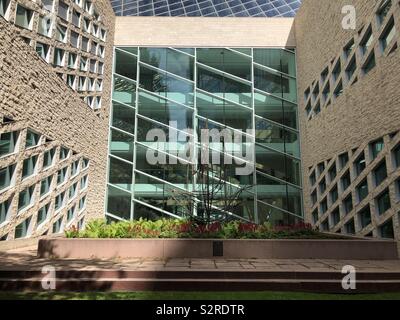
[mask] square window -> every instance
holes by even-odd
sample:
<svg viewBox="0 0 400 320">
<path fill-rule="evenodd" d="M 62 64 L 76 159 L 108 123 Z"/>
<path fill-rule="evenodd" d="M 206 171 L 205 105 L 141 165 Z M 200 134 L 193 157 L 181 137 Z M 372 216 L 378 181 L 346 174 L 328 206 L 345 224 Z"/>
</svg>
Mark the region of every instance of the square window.
<svg viewBox="0 0 400 320">
<path fill-rule="evenodd" d="M 325 197 L 325 199 L 321 201 L 320 208 L 321 214 L 323 214 L 327 212 L 328 208 L 327 200 Z"/>
<path fill-rule="evenodd" d="M 394 239 L 394 236 L 393 221 L 391 217 L 390 219 L 378 227 L 378 232 L 380 237 L 383 238 Z"/>
<path fill-rule="evenodd" d="M 52 166 L 54 161 L 55 149 L 53 148 L 44 153 L 43 162 L 43 169 L 47 168 Z"/>
<path fill-rule="evenodd" d="M 365 179 L 356 187 L 356 191 L 358 199 L 358 202 L 360 202 L 367 197 L 369 192 L 368 188 L 368 184 L 366 179 Z"/>
<path fill-rule="evenodd" d="M 49 216 L 49 212 L 50 204 L 47 204 L 45 205 L 39 209 L 37 216 L 37 225 L 38 227 L 42 224 L 47 220 Z"/>
<path fill-rule="evenodd" d="M 326 190 L 326 182 L 324 177 L 319 184 L 319 188 L 321 196 Z"/>
<path fill-rule="evenodd" d="M 362 230 L 363 229 L 369 225 L 370 225 L 372 220 L 371 219 L 371 214 L 369 204 L 368 206 L 362 209 L 358 214 L 359 219 Z"/>
<path fill-rule="evenodd" d="M 53 177 L 52 176 L 48 176 L 48 177 L 44 179 L 41 181 L 40 194 L 41 197 L 49 193 L 51 186 Z"/>
<path fill-rule="evenodd" d="M 32 157 L 25 159 L 23 162 L 22 179 L 24 179 L 34 174 L 35 175 L 38 156 L 32 156 Z"/>
<path fill-rule="evenodd" d="M 351 219 L 350 221 L 345 224 L 345 232 L 348 234 L 355 234 L 355 228 L 354 219 Z"/>
<path fill-rule="evenodd" d="M 313 224 L 315 225 L 317 222 L 319 218 L 318 211 L 318 209 L 317 209 L 313 211 L 312 216 Z"/>
<path fill-rule="evenodd" d="M 47 37 L 51 37 L 52 22 L 50 18 L 48 17 L 41 16 L 39 17 L 38 26 L 38 33 Z"/>
<path fill-rule="evenodd" d="M 384 147 L 384 141 L 383 139 L 379 139 L 371 143 L 370 144 L 370 151 L 372 160 L 374 160 L 379 154 L 383 149 Z"/>
<path fill-rule="evenodd" d="M 28 129 L 27 132 L 26 139 L 26 143 L 25 147 L 28 148 L 34 147 L 40 144 L 41 135 L 32 131 Z"/>
<path fill-rule="evenodd" d="M 324 220 L 321 224 L 321 231 L 326 232 L 328 232 L 330 228 L 329 225 L 329 220 L 328 218 Z"/>
<path fill-rule="evenodd" d="M 36 52 L 41 58 L 47 62 L 48 62 L 49 58 L 49 54 L 50 50 L 49 49 L 49 45 L 43 43 L 37 42 L 36 45 Z"/>
<path fill-rule="evenodd" d="M 62 66 L 64 65 L 65 51 L 59 48 L 55 48 L 54 51 L 54 57 L 53 64 L 56 66 Z"/>
<path fill-rule="evenodd" d="M 373 171 L 373 175 L 375 182 L 375 186 L 379 186 L 387 177 L 387 172 L 386 161 L 382 161 Z"/>
<path fill-rule="evenodd" d="M 328 172 L 329 177 L 331 182 L 334 181 L 337 175 L 336 165 L 334 163 L 330 168 Z"/>
<path fill-rule="evenodd" d="M 64 207 L 65 203 L 65 192 L 61 192 L 63 193 L 58 194 L 55 199 L 55 205 L 54 210 L 57 211 L 61 210 Z"/>
<path fill-rule="evenodd" d="M 351 180 L 349 171 L 348 171 L 342 176 L 341 180 L 342 188 L 343 191 L 347 190 L 347 189 L 351 184 Z"/>
<path fill-rule="evenodd" d="M 363 172 L 366 167 L 366 164 L 365 155 L 363 151 L 362 154 L 356 159 L 354 163 L 354 167 L 356 175 L 357 176 L 358 176 Z"/>
<path fill-rule="evenodd" d="M 375 56 L 374 52 L 373 51 L 367 60 L 362 68 L 362 69 L 364 73 L 365 74 L 369 73 L 376 65 Z"/>
<path fill-rule="evenodd" d="M 15 228 L 15 236 L 14 234 L 15 239 L 24 238 L 28 237 L 30 235 L 31 229 L 31 224 L 32 216 L 31 216 L 25 220 Z"/>
<path fill-rule="evenodd" d="M 62 183 L 66 182 L 67 174 L 67 169 L 69 168 L 65 167 L 57 171 L 57 185 L 64 184 Z"/>
<path fill-rule="evenodd" d="M 372 31 L 372 27 L 370 26 L 366 32 L 363 38 L 360 43 L 360 46 L 361 52 L 364 56 L 372 45 L 374 38 Z"/>
<path fill-rule="evenodd" d="M 340 222 L 340 213 L 339 208 L 337 208 L 331 213 L 331 217 L 332 225 L 335 226 Z"/>
<path fill-rule="evenodd" d="M 338 189 L 336 185 L 330 192 L 330 196 L 331 204 L 334 204 L 338 199 Z"/>
<path fill-rule="evenodd" d="M 17 4 L 17 8 L 16 15 L 15 24 L 21 27 L 28 29 L 32 29 L 33 15 L 33 11 L 24 7 L 19 4 Z"/>
<path fill-rule="evenodd" d="M 6 17 L 8 10 L 10 2 L 10 0 L 0 0 L 0 16 Z"/>
<path fill-rule="evenodd" d="M 353 203 L 351 193 L 348 197 L 347 196 L 343 202 L 343 206 L 344 212 L 346 215 L 350 213 L 353 209 Z"/>
<path fill-rule="evenodd" d="M 70 154 L 70 149 L 63 147 L 61 147 L 60 150 L 60 154 L 59 158 L 60 160 L 64 160 L 68 158 Z"/>
<path fill-rule="evenodd" d="M 315 204 L 317 201 L 317 192 L 318 191 L 314 190 L 311 195 L 311 201 L 312 205 L 316 205 Z"/>
<path fill-rule="evenodd" d="M 394 161 L 393 162 L 396 168 L 400 167 L 400 144 L 398 145 L 394 148 L 392 152 Z"/>
<path fill-rule="evenodd" d="M 380 24 L 382 24 L 390 11 L 390 10 L 392 7 L 392 0 L 384 0 L 377 12 L 378 19 Z"/>
<path fill-rule="evenodd" d="M 386 51 L 385 50 L 395 37 L 396 33 L 396 29 L 394 24 L 394 20 L 395 19 L 391 18 L 390 22 L 389 22 L 380 38 L 380 42 L 382 50 L 382 51 Z"/>
<path fill-rule="evenodd" d="M 13 185 L 14 181 L 15 165 L 11 165 L 3 169 L 2 167 L 0 170 L 0 191 L 1 191 Z"/>
<path fill-rule="evenodd" d="M 52 229 L 52 233 L 55 234 L 61 233 L 63 231 L 62 228 L 62 223 L 63 219 L 62 217 L 56 221 L 53 225 Z"/>
<path fill-rule="evenodd" d="M 339 159 L 340 169 L 342 170 L 347 164 L 349 160 L 349 157 L 347 152 L 345 153 L 344 153 L 340 155 L 339 154 Z"/>
<path fill-rule="evenodd" d="M 379 195 L 376 199 L 376 206 L 378 215 L 381 215 L 391 208 L 391 203 L 388 189 L 387 188 L 384 192 Z"/>
<path fill-rule="evenodd" d="M 69 6 L 65 3 L 61 1 L 59 3 L 58 12 L 58 16 L 64 20 L 66 21 L 68 20 L 69 10 Z"/>
<path fill-rule="evenodd" d="M 16 148 L 19 135 L 19 132 L 15 131 L 13 132 L 8 132 L 0 134 L 0 157 L 6 156 L 14 153 Z"/>
<path fill-rule="evenodd" d="M 10 198 L 0 204 L 0 225 L 1 225 L 6 222 L 9 221 L 10 215 L 10 210 L 12 199 L 13 198 Z"/>
<path fill-rule="evenodd" d="M 59 24 L 56 27 L 55 37 L 56 39 L 57 40 L 64 43 L 67 41 L 67 29 L 66 27 Z"/>
<path fill-rule="evenodd" d="M 28 187 L 19 193 L 18 206 L 18 211 L 21 211 L 30 206 L 33 202 L 35 187 L 36 186 L 32 186 Z"/>
<path fill-rule="evenodd" d="M 309 178 L 310 180 L 310 182 L 311 186 L 315 185 L 316 181 L 316 178 L 315 171 L 313 171 Z M 400 150 L 399 152 L 399 158 L 400 156 Z"/>
</svg>

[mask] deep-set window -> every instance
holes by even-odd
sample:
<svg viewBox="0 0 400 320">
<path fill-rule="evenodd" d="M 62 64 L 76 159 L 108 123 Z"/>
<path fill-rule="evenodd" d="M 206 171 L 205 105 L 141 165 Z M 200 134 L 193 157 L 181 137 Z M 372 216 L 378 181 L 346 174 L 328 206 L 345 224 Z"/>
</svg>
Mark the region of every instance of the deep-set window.
<svg viewBox="0 0 400 320">
<path fill-rule="evenodd" d="M 80 18 L 81 14 L 75 10 L 73 10 L 72 13 L 72 24 L 79 28 L 80 26 Z"/>
<path fill-rule="evenodd" d="M 363 55 L 365 55 L 369 49 L 372 45 L 374 38 L 372 30 L 372 29 L 371 25 L 366 32 L 363 38 L 360 43 L 360 48 Z"/>
<path fill-rule="evenodd" d="M 336 64 L 332 72 L 332 76 L 333 82 L 334 83 L 337 81 L 340 76 L 341 72 L 341 60 L 339 59 Z"/>
<path fill-rule="evenodd" d="M 83 177 L 82 177 L 80 181 L 80 190 L 84 190 L 87 186 L 88 177 L 87 175 Z"/>
<path fill-rule="evenodd" d="M 360 202 L 367 197 L 369 192 L 368 188 L 368 184 L 366 179 L 365 178 L 356 188 L 357 195 L 358 199 L 358 202 Z"/>
<path fill-rule="evenodd" d="M 84 51 L 89 52 L 89 39 L 85 37 L 82 36 L 81 41 L 81 49 Z"/>
<path fill-rule="evenodd" d="M 51 19 L 48 17 L 41 16 L 39 17 L 38 26 L 38 33 L 47 37 L 51 37 L 51 33 L 52 25 Z"/>
<path fill-rule="evenodd" d="M 42 0 L 43 5 L 44 9 L 48 10 L 49 11 L 53 11 L 53 6 L 54 0 Z"/>
<path fill-rule="evenodd" d="M 335 226 L 340 222 L 340 212 L 339 208 L 336 208 L 333 212 L 332 210 L 331 217 L 332 225 Z"/>
<path fill-rule="evenodd" d="M 3 168 L 0 169 L 0 191 L 5 189 L 9 187 L 13 184 L 15 169 L 15 165 L 10 165 L 10 166 Z"/>
<path fill-rule="evenodd" d="M 64 64 L 65 51 L 59 48 L 55 48 L 54 51 L 54 57 L 53 64 L 56 66 L 63 66 Z"/>
<path fill-rule="evenodd" d="M 74 205 L 74 206 L 70 208 L 67 212 L 67 223 L 73 220 L 73 219 L 75 215 L 76 209 L 76 205 Z"/>
<path fill-rule="evenodd" d="M 39 226 L 44 222 L 46 221 L 49 216 L 49 212 L 50 204 L 47 204 L 45 205 L 39 209 L 37 216 L 37 226 Z"/>
<path fill-rule="evenodd" d="M 336 202 L 338 198 L 338 188 L 335 184 L 335 187 L 332 188 L 330 192 L 330 199 L 332 204 Z"/>
<path fill-rule="evenodd" d="M 318 208 L 316 209 L 312 212 L 312 216 L 313 224 L 317 223 L 317 222 L 319 218 L 318 212 Z"/>
<path fill-rule="evenodd" d="M 329 226 L 329 220 L 328 218 L 324 220 L 321 224 L 321 231 L 325 232 L 329 231 L 330 227 Z"/>
<path fill-rule="evenodd" d="M 59 159 L 62 160 L 63 160 L 69 157 L 70 153 L 70 149 L 63 147 L 61 147 L 60 150 L 60 154 Z"/>
<path fill-rule="evenodd" d="M 380 23 L 382 24 L 390 11 L 390 10 L 392 7 L 392 0 L 384 0 L 378 10 L 377 13 L 378 18 Z"/>
<path fill-rule="evenodd" d="M 32 216 L 30 216 L 30 217 L 26 219 L 20 224 L 15 228 L 15 233 L 14 235 L 15 239 L 28 237 L 30 233 Z"/>
<path fill-rule="evenodd" d="M 352 38 L 344 48 L 343 50 L 346 58 L 347 59 L 349 58 L 355 46 L 354 38 L 353 40 Z"/>
<path fill-rule="evenodd" d="M 345 224 L 345 232 L 348 234 L 355 234 L 355 226 L 354 219 L 351 219 L 350 221 Z"/>
<path fill-rule="evenodd" d="M 391 202 L 389 192 L 389 190 L 387 189 L 379 195 L 376 199 L 377 214 L 378 213 L 380 215 L 384 214 L 385 212 L 391 208 Z"/>
<path fill-rule="evenodd" d="M 26 159 L 23 162 L 22 179 L 24 179 L 34 174 L 35 174 L 38 157 L 37 155 Z"/>
<path fill-rule="evenodd" d="M 348 171 L 342 176 L 341 180 L 342 188 L 343 191 L 348 190 L 346 189 L 350 186 L 351 182 L 351 179 L 349 171 Z"/>
<path fill-rule="evenodd" d="M 343 202 L 343 206 L 344 212 L 346 214 L 350 213 L 353 209 L 353 203 L 351 193 L 348 197 L 347 196 Z"/>
<path fill-rule="evenodd" d="M 361 227 L 363 229 L 369 225 L 370 225 L 372 220 L 371 221 L 371 216 L 370 207 L 368 204 L 366 207 L 361 210 L 358 214 Z"/>
<path fill-rule="evenodd" d="M 79 46 L 79 34 L 73 31 L 71 31 L 70 34 L 70 42 L 73 47 L 78 48 Z"/>
<path fill-rule="evenodd" d="M 55 36 L 56 40 L 60 41 L 65 43 L 67 40 L 67 29 L 66 27 L 59 24 L 57 24 L 56 29 Z"/>
<path fill-rule="evenodd" d="M 366 164 L 365 155 L 363 151 L 362 153 L 354 162 L 354 167 L 356 175 L 357 176 L 358 176 L 363 172 L 366 167 Z"/>
<path fill-rule="evenodd" d="M 18 211 L 21 211 L 26 208 L 30 206 L 33 202 L 35 187 L 33 184 L 32 186 L 28 187 L 19 193 L 18 207 Z"/>
<path fill-rule="evenodd" d="M 40 196 L 43 196 L 49 193 L 51 186 L 53 176 L 49 176 L 45 178 L 41 181 L 40 190 Z"/>
<path fill-rule="evenodd" d="M 396 33 L 396 28 L 394 24 L 394 20 L 392 17 L 391 20 L 389 22 L 380 38 L 380 42 L 382 49 L 382 51 L 384 51 L 395 37 Z"/>
<path fill-rule="evenodd" d="M 366 74 L 370 72 L 376 65 L 375 56 L 374 52 L 373 51 L 362 68 L 363 72 Z"/>
<path fill-rule="evenodd" d="M 18 130 L 13 132 L 9 132 L 0 134 L 0 157 L 7 156 L 5 155 L 13 154 L 15 151 L 19 134 Z"/>
<path fill-rule="evenodd" d="M 381 238 L 395 239 L 394 238 L 394 236 L 393 221 L 391 217 L 390 219 L 378 227 L 378 233 Z"/>
<path fill-rule="evenodd" d="M 329 168 L 328 173 L 331 183 L 335 179 L 337 175 L 336 165 L 334 164 Z"/>
<path fill-rule="evenodd" d="M 383 149 L 384 147 L 384 141 L 383 139 L 379 139 L 375 141 L 371 143 L 370 144 L 370 151 L 372 159 L 375 159 Z"/>
<path fill-rule="evenodd" d="M 322 200 L 320 206 L 321 215 L 322 213 L 323 215 L 326 211 L 327 213 L 328 207 L 327 199 L 326 198 Z"/>
<path fill-rule="evenodd" d="M 27 131 L 26 140 L 26 148 L 30 148 L 39 145 L 41 136 L 40 134 L 35 132 L 28 129 Z"/>
<path fill-rule="evenodd" d="M 59 2 L 58 12 L 58 16 L 63 19 L 67 21 L 68 19 L 69 10 L 69 6 L 65 3 L 62 1 Z"/>
<path fill-rule="evenodd" d="M 343 169 L 347 164 L 349 160 L 349 157 L 347 152 L 345 153 L 344 153 L 340 155 L 339 154 L 339 159 L 340 169 Z"/>
<path fill-rule="evenodd" d="M 85 209 L 86 203 L 86 196 L 82 196 L 84 197 L 80 198 L 79 203 L 79 211 L 81 211 Z"/>
<path fill-rule="evenodd" d="M 78 183 L 74 183 L 69 189 L 69 199 L 73 199 L 75 196 L 77 192 L 77 189 Z"/>
<path fill-rule="evenodd" d="M 394 148 L 392 152 L 394 160 L 394 163 L 396 167 L 400 167 L 400 144 L 398 145 Z"/>
<path fill-rule="evenodd" d="M 373 175 L 375 182 L 375 186 L 379 186 L 387 177 L 387 172 L 386 161 L 382 161 L 373 171 Z"/>
<path fill-rule="evenodd" d="M 43 162 L 43 169 L 47 168 L 52 166 L 54 161 L 55 149 L 53 148 L 44 153 Z"/>
<path fill-rule="evenodd" d="M 49 56 L 49 45 L 43 43 L 37 42 L 36 45 L 36 51 L 39 56 L 44 60 L 47 62 L 48 62 Z"/>
<path fill-rule="evenodd" d="M 55 205 L 54 210 L 57 211 L 61 209 L 65 204 L 65 192 L 61 192 L 63 193 L 58 194 L 55 199 Z"/>
<path fill-rule="evenodd" d="M 32 28 L 33 16 L 33 11 L 27 8 L 26 8 L 19 4 L 17 4 L 17 8 L 16 15 L 15 24 L 19 26 L 27 29 L 31 29 Z"/>
<path fill-rule="evenodd" d="M 9 220 L 10 210 L 10 209 L 12 198 L 10 198 L 5 201 L 1 203 L 0 204 L 0 225 Z"/>
<path fill-rule="evenodd" d="M 69 168 L 65 167 L 57 171 L 57 185 L 59 185 L 65 182 L 66 181 L 67 173 L 67 169 Z"/>
<path fill-rule="evenodd" d="M 8 9 L 9 8 L 10 0 L 0 0 L 0 16 L 1 16 L 5 17 Z"/>
<path fill-rule="evenodd" d="M 62 225 L 63 217 L 60 218 L 53 224 L 52 231 L 53 234 L 61 233 L 62 231 Z"/>
<path fill-rule="evenodd" d="M 326 182 L 324 177 L 319 184 L 320 195 L 321 194 L 323 194 L 326 190 Z"/>
</svg>

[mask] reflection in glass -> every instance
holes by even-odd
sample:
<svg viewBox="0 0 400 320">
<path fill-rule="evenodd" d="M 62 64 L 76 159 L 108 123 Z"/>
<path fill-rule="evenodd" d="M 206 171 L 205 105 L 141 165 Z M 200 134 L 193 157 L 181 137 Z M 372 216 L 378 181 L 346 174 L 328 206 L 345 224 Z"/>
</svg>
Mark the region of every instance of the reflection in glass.
<svg viewBox="0 0 400 320">
<path fill-rule="evenodd" d="M 292 76 L 296 76 L 295 53 L 290 51 L 279 49 L 275 49 L 271 48 L 269 49 L 254 49 L 254 62 L 255 62 L 278 71 L 288 74 Z"/>
<path fill-rule="evenodd" d="M 112 126 L 120 129 L 129 133 L 130 133 L 134 134 L 135 124 L 135 109 L 132 108 L 124 105 L 117 102 L 113 101 L 112 122 Z"/>
<path fill-rule="evenodd" d="M 131 194 L 109 185 L 108 189 L 107 212 L 122 218 L 125 219 L 130 219 L 131 203 Z"/>
<path fill-rule="evenodd" d="M 128 53 L 119 50 L 115 50 L 115 73 L 126 77 L 131 79 L 136 80 L 137 74 L 137 58 L 134 56 Z"/>
<path fill-rule="evenodd" d="M 127 79 L 125 79 L 114 74 L 113 100 L 114 100 L 133 106 L 135 106 L 136 87 L 136 83 Z"/>
<path fill-rule="evenodd" d="M 109 182 L 114 185 L 126 190 L 131 190 L 132 184 L 132 170 L 133 172 L 132 164 L 122 161 L 112 157 L 109 157 Z"/>
<path fill-rule="evenodd" d="M 133 155 L 134 137 L 130 135 L 126 134 L 123 133 L 117 130 L 111 129 L 110 154 L 117 156 L 131 162 L 133 161 Z"/>
</svg>

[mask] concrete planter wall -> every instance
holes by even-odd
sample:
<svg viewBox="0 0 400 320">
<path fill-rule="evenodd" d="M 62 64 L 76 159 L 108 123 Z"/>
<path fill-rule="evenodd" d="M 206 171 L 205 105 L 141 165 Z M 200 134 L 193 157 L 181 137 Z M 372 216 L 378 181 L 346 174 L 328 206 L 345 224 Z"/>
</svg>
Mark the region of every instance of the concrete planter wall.
<svg viewBox="0 0 400 320">
<path fill-rule="evenodd" d="M 40 239 L 38 249 L 38 257 L 71 258 L 132 258 L 136 257 L 155 258 L 205 258 L 220 257 L 228 259 L 243 258 L 308 259 L 312 258 L 333 259 L 369 259 L 373 260 L 394 259 L 398 258 L 396 241 L 378 240 L 235 240 L 191 239 Z"/>
</svg>

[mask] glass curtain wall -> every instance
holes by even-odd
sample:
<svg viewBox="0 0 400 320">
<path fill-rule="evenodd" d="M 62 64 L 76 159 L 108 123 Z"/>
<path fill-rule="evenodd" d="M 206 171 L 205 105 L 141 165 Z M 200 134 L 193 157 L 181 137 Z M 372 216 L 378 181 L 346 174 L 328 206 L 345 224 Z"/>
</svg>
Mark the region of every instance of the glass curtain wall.
<svg viewBox="0 0 400 320">
<path fill-rule="evenodd" d="M 232 192 L 245 187 L 230 213 L 233 217 L 257 223 L 270 222 L 274 225 L 292 224 L 302 220 L 303 214 L 302 203 L 300 154 L 297 110 L 295 50 L 276 48 L 164 48 L 142 47 L 116 47 L 114 56 L 113 97 L 110 121 L 107 201 L 106 212 L 108 220 L 169 217 L 181 217 L 185 215 L 185 204 L 177 199 L 176 194 L 194 192 L 200 188 L 200 180 L 194 168 L 201 162 L 205 149 L 201 139 L 202 129 L 235 132 L 239 138 L 233 141 L 225 140 L 211 141 L 207 146 L 209 153 L 218 158 L 231 160 L 230 164 L 220 166 L 226 184 Z M 251 157 L 246 159 L 246 164 L 252 169 L 246 174 L 238 174 L 236 169 L 243 166 L 243 162 L 237 161 L 235 150 L 251 152 Z M 153 128 L 165 132 L 165 139 L 161 140 L 147 135 Z M 148 161 L 148 153 L 165 160 L 162 164 Z M 194 151 L 189 157 L 185 157 L 189 141 L 193 141 Z M 217 196 L 212 203 L 217 207 L 225 200 Z"/>
</svg>

